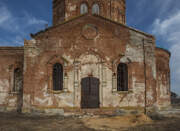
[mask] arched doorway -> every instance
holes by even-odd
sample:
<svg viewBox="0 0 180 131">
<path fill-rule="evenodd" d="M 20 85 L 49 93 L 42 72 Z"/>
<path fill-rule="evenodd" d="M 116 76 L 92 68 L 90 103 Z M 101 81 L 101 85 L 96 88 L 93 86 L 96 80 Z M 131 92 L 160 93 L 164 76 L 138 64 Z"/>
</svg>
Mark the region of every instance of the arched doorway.
<svg viewBox="0 0 180 131">
<path fill-rule="evenodd" d="M 99 108 L 100 101 L 99 100 L 99 85 L 100 83 L 98 78 L 92 77 L 85 77 L 87 78 L 83 78 L 81 82 L 81 108 Z"/>
</svg>

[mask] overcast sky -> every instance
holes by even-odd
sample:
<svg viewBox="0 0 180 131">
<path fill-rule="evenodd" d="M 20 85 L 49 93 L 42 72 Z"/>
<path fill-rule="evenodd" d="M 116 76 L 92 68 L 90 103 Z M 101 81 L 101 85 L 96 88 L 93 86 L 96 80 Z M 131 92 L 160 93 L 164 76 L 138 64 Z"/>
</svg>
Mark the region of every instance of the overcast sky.
<svg viewBox="0 0 180 131">
<path fill-rule="evenodd" d="M 171 70 L 171 86 L 172 90 L 176 92 L 180 95 L 180 0 L 127 0 L 127 25 L 145 32 L 150 33 L 156 36 L 156 40 L 157 46 L 167 49 L 171 52 L 171 64 L 170 62 Z M 30 39 L 29 34 L 34 33 L 42 29 L 44 29 L 46 24 L 51 25 L 52 21 L 52 4 L 51 0 L 0 0 L 0 46 L 22 46 L 24 38 L 26 39 Z"/>
</svg>

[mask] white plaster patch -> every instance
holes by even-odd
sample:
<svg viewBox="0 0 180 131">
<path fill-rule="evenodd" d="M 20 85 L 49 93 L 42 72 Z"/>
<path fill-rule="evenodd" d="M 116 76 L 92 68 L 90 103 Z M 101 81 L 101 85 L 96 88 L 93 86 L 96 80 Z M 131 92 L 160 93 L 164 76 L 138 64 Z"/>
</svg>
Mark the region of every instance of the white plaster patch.
<svg viewBox="0 0 180 131">
<path fill-rule="evenodd" d="M 49 97 L 49 93 L 47 93 L 48 85 L 49 84 L 45 84 L 45 86 L 42 90 L 44 98 L 45 97 Z"/>
<path fill-rule="evenodd" d="M 100 34 L 98 34 L 94 39 L 95 44 L 100 37 Z"/>
<path fill-rule="evenodd" d="M 135 86 L 133 89 L 133 92 L 138 93 L 143 91 L 144 93 L 145 89 L 145 84 L 143 83 L 137 83 L 136 81 Z"/>
<path fill-rule="evenodd" d="M 36 49 L 30 49 L 28 50 L 29 54 L 28 52 L 29 57 L 34 57 L 38 56 L 40 52 Z"/>
<path fill-rule="evenodd" d="M 28 94 L 29 95 L 23 94 L 23 107 L 26 107 L 24 108 L 28 107 L 27 108 L 30 107 L 30 95 Z"/>
<path fill-rule="evenodd" d="M 156 66 L 155 61 L 154 59 L 154 63 L 152 67 L 153 74 L 153 78 L 156 79 L 157 75 L 156 77 Z"/>
<path fill-rule="evenodd" d="M 53 104 L 53 101 L 49 94 L 48 92 L 47 94 L 47 84 L 44 86 L 46 87 L 42 89 L 43 95 L 44 97 L 43 98 L 35 97 L 35 101 L 41 104 L 41 105 L 48 105 L 49 106 Z M 47 103 L 48 103 L 49 104 L 47 104 Z"/>
<path fill-rule="evenodd" d="M 35 44 L 36 44 L 36 40 L 34 39 L 28 41 L 32 43 Z"/>
<path fill-rule="evenodd" d="M 63 93 L 61 94 L 54 95 L 56 100 L 58 101 L 58 107 L 69 107 L 67 106 L 72 107 L 74 106 L 73 103 L 73 98 L 72 100 L 73 96 L 70 94 Z"/>
<path fill-rule="evenodd" d="M 76 5 L 72 5 L 74 6 L 70 6 L 69 9 L 71 11 L 75 11 L 76 9 Z"/>
<path fill-rule="evenodd" d="M 150 89 L 147 93 L 147 99 L 149 100 L 153 100 L 153 91 L 151 86 Z"/>
<path fill-rule="evenodd" d="M 70 63 L 72 63 L 74 62 L 73 58 L 72 60 L 70 55 L 69 55 L 63 55 L 63 57 L 66 61 L 65 65 L 66 64 L 65 66 Z M 67 63 L 68 61 L 69 63 Z M 72 50 L 73 50 L 73 49 L 72 48 Z"/>
<path fill-rule="evenodd" d="M 134 92 L 136 82 L 136 78 L 134 76 L 132 79 L 132 86 Z"/>
<path fill-rule="evenodd" d="M 9 81 L 5 79 L 1 80 L 0 81 L 0 92 L 4 92 L 8 91 L 9 83 Z"/>
<path fill-rule="evenodd" d="M 65 13 L 65 18 L 68 18 L 70 15 L 67 13 Z"/>
<path fill-rule="evenodd" d="M 135 47 L 130 47 L 127 43 L 126 49 L 125 56 L 131 59 L 132 62 L 143 62 L 143 50 L 141 49 L 142 50 L 138 49 L 134 48 Z"/>
<path fill-rule="evenodd" d="M 99 50 L 96 48 L 93 50 L 96 52 Z"/>
<path fill-rule="evenodd" d="M 122 63 L 126 63 L 130 62 L 126 56 L 125 56 L 121 58 L 120 61 Z"/>
<path fill-rule="evenodd" d="M 99 61 L 97 57 L 94 55 L 81 55 L 80 58 L 79 58 L 82 63 L 82 64 L 91 63 L 97 63 Z"/>
<path fill-rule="evenodd" d="M 94 77 L 98 77 L 99 71 L 99 67 L 98 69 L 99 65 L 98 63 L 99 61 L 99 57 L 98 57 L 94 55 L 88 54 L 86 55 L 81 55 L 79 59 L 81 62 L 81 66 L 82 64 L 81 69 L 81 73 L 80 71 L 81 75 L 81 78 L 86 77 L 90 75 L 93 75 Z"/>
<path fill-rule="evenodd" d="M 73 107 L 74 106 L 73 101 L 69 102 L 68 100 L 67 102 L 67 98 L 66 100 L 62 100 L 58 103 L 58 107 L 64 107 L 62 106 L 69 107 Z"/>
<path fill-rule="evenodd" d="M 38 97 L 35 97 L 35 101 L 36 101 L 41 104 L 46 105 L 48 102 L 48 106 L 50 102 L 51 105 L 52 102 L 53 101 L 49 99 L 51 98 L 42 98 L 42 99 Z"/>
<path fill-rule="evenodd" d="M 81 73 L 82 77 L 85 76 L 89 76 L 90 75 L 94 76 L 98 76 L 98 68 L 96 64 L 88 64 L 81 67 Z"/>
<path fill-rule="evenodd" d="M 44 72 L 40 72 L 41 76 L 42 75 L 46 74 Z"/>
<path fill-rule="evenodd" d="M 10 98 L 8 103 L 9 105 L 10 106 L 16 106 L 17 102 L 17 96 L 16 98 L 11 99 Z"/>
<path fill-rule="evenodd" d="M 6 93 L 2 93 L 1 91 L 0 96 L 0 104 L 2 104 L 7 103 L 6 99 L 8 96 L 8 94 Z"/>
<path fill-rule="evenodd" d="M 52 99 L 48 99 L 48 106 L 53 105 L 53 100 Z"/>
<path fill-rule="evenodd" d="M 160 94 L 160 98 L 168 98 L 169 97 L 168 94 L 166 86 L 164 86 L 161 82 L 160 87 L 160 92 L 159 96 Z"/>
<path fill-rule="evenodd" d="M 109 61 L 110 61 L 110 58 L 106 56 L 106 60 Z"/>
</svg>

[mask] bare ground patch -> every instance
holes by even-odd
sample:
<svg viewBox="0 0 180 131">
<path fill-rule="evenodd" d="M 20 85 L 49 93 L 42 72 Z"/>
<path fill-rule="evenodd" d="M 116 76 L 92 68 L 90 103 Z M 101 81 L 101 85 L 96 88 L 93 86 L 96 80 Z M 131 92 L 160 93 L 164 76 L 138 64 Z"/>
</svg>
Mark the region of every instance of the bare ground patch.
<svg viewBox="0 0 180 131">
<path fill-rule="evenodd" d="M 84 124 L 85 125 L 87 125 L 85 126 L 92 129 L 101 130 L 113 130 L 111 131 L 115 130 L 115 131 L 117 130 L 126 128 L 135 126 L 145 124 L 151 123 L 153 122 L 150 118 L 143 114 L 139 115 L 132 115 L 118 116 L 108 117 L 100 118 L 102 117 L 96 118 L 87 118 L 82 120 Z"/>
<path fill-rule="evenodd" d="M 83 124 L 80 119 L 72 117 L 65 117 L 67 118 L 60 116 L 37 116 L 23 115 L 8 113 L 0 113 L 0 131 L 94 131 L 93 129 L 89 129 L 83 125 Z"/>
<path fill-rule="evenodd" d="M 155 117 L 151 118 L 154 120 L 152 120 L 148 117 L 144 115 L 138 115 L 116 116 L 90 116 L 76 117 L 48 116 L 40 116 L 22 115 L 10 113 L 0 113 L 0 131 L 105 131 L 119 131 L 123 130 L 128 131 L 180 131 L 180 119 L 179 114 L 175 115 L 178 117 L 173 116 L 167 117 L 163 117 L 159 119 Z"/>
</svg>

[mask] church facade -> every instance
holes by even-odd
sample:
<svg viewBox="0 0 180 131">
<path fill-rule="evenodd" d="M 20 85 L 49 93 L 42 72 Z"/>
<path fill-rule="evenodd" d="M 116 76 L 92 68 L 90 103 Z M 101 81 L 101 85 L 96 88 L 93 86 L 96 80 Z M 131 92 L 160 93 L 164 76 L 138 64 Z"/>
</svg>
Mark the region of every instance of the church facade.
<svg viewBox="0 0 180 131">
<path fill-rule="evenodd" d="M 54 110 L 63 110 L 65 111 L 69 109 L 73 110 L 86 109 L 109 109 L 130 108 L 140 110 L 145 108 L 148 109 L 159 108 L 157 109 L 165 108 L 170 106 L 170 70 L 169 66 L 170 52 L 164 49 L 156 47 L 155 37 L 151 35 L 126 26 L 126 1 L 124 0 L 64 0 L 53 0 L 53 25 L 35 34 L 31 34 L 32 40 L 24 40 L 24 47 L 0 47 L 0 111 L 10 111 L 15 110 L 21 112 L 30 112 L 35 111 L 50 112 Z"/>
</svg>

